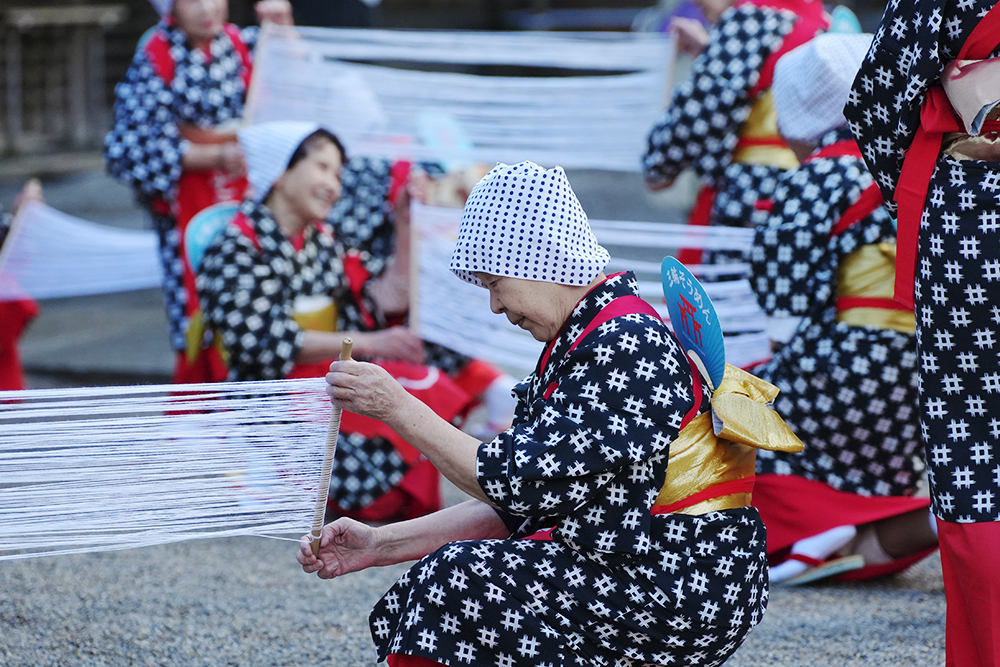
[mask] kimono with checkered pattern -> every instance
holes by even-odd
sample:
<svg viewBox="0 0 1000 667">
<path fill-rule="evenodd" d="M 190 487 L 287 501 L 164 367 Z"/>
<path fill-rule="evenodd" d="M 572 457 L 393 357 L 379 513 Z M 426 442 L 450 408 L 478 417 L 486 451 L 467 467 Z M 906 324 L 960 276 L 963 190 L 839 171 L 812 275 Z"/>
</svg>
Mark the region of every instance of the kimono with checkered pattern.
<svg viewBox="0 0 1000 667">
<path fill-rule="evenodd" d="M 810 160 L 780 179 L 767 224 L 758 227 L 750 257 L 752 283 L 762 308 L 769 314 L 804 318 L 792 338 L 766 363 L 751 371 L 781 389 L 774 407 L 807 446 L 801 454 L 758 451 L 758 472 L 796 475 L 826 483 L 837 490 L 863 495 L 913 495 L 923 470 L 917 421 L 917 355 L 914 335 L 886 328 L 851 325 L 838 320 L 838 281 L 843 260 L 863 246 L 896 242 L 894 222 L 882 206 L 838 234 L 830 234 L 842 216 L 873 182 L 862 160 L 852 154 Z M 819 141 L 820 148 L 854 140 L 847 127 L 830 132 Z"/>
<path fill-rule="evenodd" d="M 343 274 L 343 259 L 347 249 L 328 223 L 318 223 L 306 232 L 302 248 L 297 250 L 283 233 L 265 206 L 246 199 L 240 208 L 255 232 L 257 244 L 234 225 L 228 225 L 206 250 L 197 280 L 208 328 L 219 335 L 228 354 L 229 379 L 235 381 L 284 378 L 291 370 L 306 335 L 293 318 L 292 307 L 296 296 L 330 296 L 338 304 L 339 330 L 352 328 L 351 322 L 362 319 Z M 398 484 L 409 468 L 391 442 L 379 436 L 368 437 L 342 429 L 339 434 L 329 496 L 341 509 L 356 510 L 366 507 Z"/>
</svg>

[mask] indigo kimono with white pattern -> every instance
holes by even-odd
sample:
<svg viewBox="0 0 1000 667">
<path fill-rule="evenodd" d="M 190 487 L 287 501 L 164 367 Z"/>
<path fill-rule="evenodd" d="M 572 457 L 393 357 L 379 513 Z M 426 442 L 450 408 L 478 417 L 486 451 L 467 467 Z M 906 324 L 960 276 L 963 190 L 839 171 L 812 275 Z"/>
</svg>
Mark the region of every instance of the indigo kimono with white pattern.
<svg viewBox="0 0 1000 667">
<path fill-rule="evenodd" d="M 733 155 L 740 137 L 740 130 L 750 113 L 754 100 L 751 94 L 761 75 L 761 69 L 770 54 L 778 49 L 795 24 L 796 15 L 788 11 L 748 3 L 728 9 L 711 29 L 707 48 L 695 61 L 687 79 L 679 84 L 663 117 L 649 132 L 647 150 L 641 161 L 644 172 L 648 180 L 673 180 L 686 168 L 693 168 L 703 183 L 711 186 L 718 191 L 712 213 L 712 224 L 745 227 L 760 216 L 756 207 L 758 201 L 769 199 L 782 168 L 733 162 Z"/>
<path fill-rule="evenodd" d="M 227 32 L 221 30 L 208 46 L 207 52 L 191 46 L 184 31 L 174 25 L 161 23 L 153 30 L 165 38 L 174 68 L 172 81 L 168 85 L 154 65 L 144 42 L 140 43 L 123 81 L 116 86 L 115 125 L 105 138 L 105 160 L 108 173 L 133 187 L 139 201 L 150 213 L 158 239 L 164 275 L 164 295 L 172 346 L 182 352 L 186 345 L 188 295 L 183 282 L 184 267 L 173 202 L 182 171 L 181 161 L 186 147 L 178 126 L 185 125 L 213 128 L 241 119 L 246 92 L 242 56 Z M 255 47 L 259 30 L 255 26 L 240 30 L 239 37 L 250 51 Z"/>
<path fill-rule="evenodd" d="M 767 595 L 764 529 L 756 510 L 750 507 L 695 516 L 649 512 L 664 480 L 669 448 L 694 400 L 691 368 L 666 324 L 644 313 L 617 317 L 598 327 L 571 352 L 567 349 L 613 297 L 638 294 L 634 275 L 620 274 L 595 287 L 575 308 L 553 344 L 547 368 L 537 370 L 515 389 L 519 401 L 514 426 L 478 449 L 478 482 L 509 526 L 519 526 L 510 539 L 454 542 L 417 562 L 376 605 L 369 620 L 380 659 L 391 653 L 411 654 L 454 665 L 640 665 L 647 664 L 719 665 L 736 650 L 765 611 Z M 552 541 L 519 539 L 553 525 Z"/>
<path fill-rule="evenodd" d="M 939 154 L 927 193 L 926 206 L 920 223 L 914 291 L 920 383 L 920 425 L 928 468 L 933 512 L 944 520 L 955 522 L 1000 521 L 1000 478 L 997 473 L 1000 438 L 1000 278 L 1000 162 L 961 160 Z M 920 123 L 920 108 L 927 91 L 958 52 L 983 15 L 998 3 L 987 0 L 919 0 L 907 2 L 894 0 L 888 5 L 867 57 L 858 74 L 845 114 L 890 210 L 895 213 L 894 193 L 900 180 L 903 159 Z M 1000 57 L 1000 47 L 994 48 L 989 57 Z"/>
<path fill-rule="evenodd" d="M 781 389 L 774 407 L 805 445 L 803 453 L 795 454 L 758 450 L 757 473 L 791 474 L 823 482 L 838 490 L 865 495 L 913 495 L 922 471 L 917 423 L 917 359 L 915 335 L 886 328 L 850 325 L 838 320 L 838 275 L 844 258 L 867 244 L 895 243 L 896 233 L 890 214 L 882 206 L 837 235 L 830 234 L 837 223 L 873 181 L 862 160 L 850 155 L 813 159 L 783 176 L 777 187 L 768 223 L 758 227 L 750 257 L 752 285 L 765 312 L 804 318 L 791 340 L 768 361 L 751 372 Z M 847 128 L 828 133 L 820 142 L 820 147 L 854 139 Z"/>
</svg>

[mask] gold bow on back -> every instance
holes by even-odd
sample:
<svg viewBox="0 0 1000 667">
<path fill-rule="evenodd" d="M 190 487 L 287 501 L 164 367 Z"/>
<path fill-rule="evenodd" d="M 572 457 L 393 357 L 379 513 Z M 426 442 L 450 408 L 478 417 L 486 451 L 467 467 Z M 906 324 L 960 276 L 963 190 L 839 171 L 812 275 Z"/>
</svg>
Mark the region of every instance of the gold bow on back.
<svg viewBox="0 0 1000 667">
<path fill-rule="evenodd" d="M 770 406 L 779 391 L 775 386 L 727 363 L 723 380 L 711 397 L 711 409 L 692 420 L 671 444 L 667 472 L 655 505 L 669 505 L 716 485 L 753 476 L 755 472 L 755 449 L 799 453 L 804 445 Z M 735 493 L 700 502 L 678 512 L 699 515 L 712 511 L 749 506 L 752 493 Z"/>
</svg>

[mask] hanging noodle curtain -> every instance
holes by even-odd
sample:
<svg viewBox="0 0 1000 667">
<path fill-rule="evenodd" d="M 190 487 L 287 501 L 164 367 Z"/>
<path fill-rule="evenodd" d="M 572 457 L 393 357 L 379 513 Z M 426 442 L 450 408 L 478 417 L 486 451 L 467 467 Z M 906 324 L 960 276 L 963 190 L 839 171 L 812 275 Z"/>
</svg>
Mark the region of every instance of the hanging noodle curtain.
<svg viewBox="0 0 1000 667">
<path fill-rule="evenodd" d="M 322 379 L 167 386 L 83 388 L 0 392 L 0 559 L 129 548 L 189 539 L 238 535 L 302 535 L 309 531 L 315 514 L 331 412 Z M 411 216 L 416 244 L 413 323 L 421 337 L 526 373 L 533 367 L 541 345 L 490 311 L 487 291 L 455 279 L 447 268 L 462 210 L 414 205 Z M 591 220 L 597 239 L 612 251 L 610 271 L 633 270 L 639 278 L 641 293 L 667 318 L 658 277 L 660 259 L 681 246 L 744 251 L 751 241 L 753 231 L 654 223 Z M 706 284 L 726 333 L 727 357 L 740 366 L 767 357 L 769 342 L 763 330 L 763 319 L 746 280 Z M 11 256 L 22 266 L 70 266 L 77 255 L 58 243 L 21 244 L 40 235 L 21 232 L 13 240 Z M 93 285 L 86 273 L 96 271 L 108 281 L 117 266 L 154 268 L 158 261 L 141 242 L 106 266 L 74 269 L 79 284 Z M 70 247 L 94 231 L 89 223 L 75 225 L 60 216 L 39 216 L 32 224 L 44 230 L 51 220 Z M 107 241 L 120 232 L 133 241 L 138 233 L 106 228 L 100 235 Z M 52 282 L 45 271 L 20 273 L 45 277 L 38 285 L 26 282 L 29 292 Z M 127 283 L 127 275 L 110 282 L 119 287 Z"/>
<path fill-rule="evenodd" d="M 322 379 L 200 385 L 88 388 L 0 392 L 0 560 L 137 547 L 183 540 L 235 535 L 298 536 L 311 530 L 320 496 L 331 410 Z M 669 38 L 649 34 L 487 33 L 299 28 L 292 34 L 267 29 L 259 44 L 246 121 L 299 118 L 323 121 L 345 137 L 353 154 L 464 163 L 531 160 L 545 165 L 637 171 L 647 130 L 661 113 L 673 51 Z M 0 299 L 69 297 L 160 286 L 161 277 L 154 234 L 95 225 L 37 203 L 23 208 L 0 255 Z M 540 344 L 489 312 L 487 292 L 455 279 L 447 268 L 462 211 L 415 205 L 413 215 L 418 270 L 412 291 L 414 325 L 422 337 L 527 373 L 533 367 Z M 753 231 L 638 222 L 590 221 L 598 238 L 613 254 L 609 270 L 634 270 L 642 293 L 666 317 L 658 276 L 660 259 L 680 247 L 745 251 Z M 769 344 L 747 280 L 707 284 L 727 336 L 727 357 L 738 366 L 763 358 Z M 498 76 L 434 70 L 485 65 L 536 69 L 527 76 Z M 720 268 L 691 267 L 700 275 L 711 275 Z M 724 272 L 746 271 L 745 265 L 727 265 Z"/>
<path fill-rule="evenodd" d="M 159 260 L 155 235 L 149 231 L 123 229 L 94 223 L 64 213 L 38 202 L 31 202 L 20 210 L 0 251 L 0 301 L 26 298 L 42 299 L 71 297 L 159 287 L 162 283 L 162 271 Z"/>
<path fill-rule="evenodd" d="M 80 220 L 38 203 L 22 210 L 0 256 L 0 299 L 69 297 L 120 290 L 151 288 L 160 285 L 160 271 L 153 233 L 112 228 Z M 509 327 L 505 319 L 491 315 L 485 291 L 455 279 L 447 268 L 461 218 L 461 209 L 412 205 L 416 268 L 411 293 L 413 308 L 412 326 L 426 339 L 518 371 L 530 372 L 538 355 L 538 345 L 526 332 Z M 661 315 L 666 319 L 659 279 L 659 261 L 681 248 L 747 251 L 752 243 L 753 230 L 724 227 L 699 227 L 651 222 L 590 220 L 596 236 L 611 252 L 610 271 L 631 270 L 637 272 L 643 297 L 660 307 Z M 770 342 L 763 332 L 765 319 L 746 280 L 705 283 L 721 317 L 730 361 L 742 367 L 767 358 Z M 719 273 L 746 273 L 746 264 L 690 266 L 695 275 L 710 277 Z"/>
<path fill-rule="evenodd" d="M 423 31 L 316 28 L 267 27 L 255 52 L 254 74 L 245 111 L 245 122 L 294 119 L 320 122 L 334 130 L 347 145 L 349 153 L 394 158 L 488 163 L 530 160 L 548 166 L 638 171 L 647 131 L 662 113 L 673 52 L 672 39 L 661 33 L 595 33 Z M 480 74 L 483 64 L 507 74 L 502 76 Z"/>
<path fill-rule="evenodd" d="M 192 385 L 50 389 L 0 393 L 0 560 L 138 547 L 192 539 L 241 535 L 298 537 L 309 532 L 320 488 L 331 410 L 323 379 Z"/>
</svg>

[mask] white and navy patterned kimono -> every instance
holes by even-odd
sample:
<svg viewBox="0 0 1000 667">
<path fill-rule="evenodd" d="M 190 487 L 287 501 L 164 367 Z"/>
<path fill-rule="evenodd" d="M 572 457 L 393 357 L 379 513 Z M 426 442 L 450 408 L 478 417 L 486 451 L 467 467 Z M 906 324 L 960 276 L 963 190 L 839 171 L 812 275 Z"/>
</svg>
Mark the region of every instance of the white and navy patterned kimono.
<svg viewBox="0 0 1000 667">
<path fill-rule="evenodd" d="M 301 249 L 297 250 L 278 227 L 266 208 L 247 199 L 240 209 L 251 225 L 256 239 L 251 238 L 235 225 L 229 224 L 206 250 L 200 268 L 198 287 L 208 328 L 220 336 L 228 357 L 229 379 L 236 381 L 284 378 L 294 369 L 296 357 L 306 334 L 293 318 L 292 307 L 296 296 L 328 295 L 336 302 L 340 329 L 344 329 L 344 322 L 358 318 L 351 294 L 343 277 L 344 248 L 325 222 L 308 229 Z M 368 437 L 342 429 L 339 435 L 330 487 L 330 500 L 343 510 L 357 510 L 367 506 L 398 484 L 409 468 L 390 441 L 378 436 Z"/>
<path fill-rule="evenodd" d="M 478 482 L 514 533 L 509 540 L 454 541 L 417 562 L 377 603 L 369 619 L 380 660 L 393 653 L 410 654 L 453 665 L 719 665 L 733 653 L 764 614 L 767 592 L 764 527 L 755 509 L 749 507 L 701 515 L 651 514 L 650 510 L 664 480 L 669 446 L 694 403 L 691 368 L 668 328 L 653 316 L 638 314 L 608 320 L 568 351 L 583 330 L 614 297 L 638 294 L 634 275 L 620 274 L 595 287 L 576 307 L 552 346 L 547 368 L 530 376 L 515 389 L 519 401 L 514 426 L 478 449 Z M 551 541 L 519 539 L 552 525 Z"/>
<path fill-rule="evenodd" d="M 181 240 L 175 217 L 174 199 L 182 171 L 181 160 L 186 147 L 178 126 L 187 124 L 210 129 L 242 118 L 246 90 L 242 56 L 227 31 L 220 32 L 209 45 L 211 59 L 202 50 L 191 47 L 184 32 L 175 26 L 162 23 L 154 29 L 165 37 L 174 66 L 173 81 L 168 85 L 160 75 L 143 43 L 139 46 L 123 81 L 116 86 L 115 125 L 105 139 L 105 159 L 108 172 L 133 187 L 141 204 L 150 212 L 158 238 L 164 274 L 164 288 L 171 342 L 176 350 L 184 350 L 187 325 L 186 305 L 188 298 L 183 282 L 184 265 L 180 254 Z M 239 37 L 250 51 L 254 48 L 259 31 L 255 26 L 239 30 Z"/>
<path fill-rule="evenodd" d="M 920 384 L 920 425 L 928 468 L 933 512 L 944 520 L 954 522 L 984 522 L 1000 520 L 1000 479 L 997 474 L 1000 433 L 1000 362 L 1000 162 L 958 160 L 941 153 L 931 178 L 923 218 L 920 224 L 915 281 L 915 295 Z M 870 51 L 858 75 L 845 113 L 891 212 L 897 212 L 893 199 L 905 152 L 917 131 L 921 104 L 929 86 L 937 81 L 946 64 L 953 60 L 980 17 L 998 3 L 990 0 L 918 0 L 912 3 L 895 0 L 888 5 Z M 1000 57 L 1000 47 L 989 57 Z"/>
<path fill-rule="evenodd" d="M 211 58 L 189 44 L 184 32 L 172 25 L 162 23 L 155 28 L 165 37 L 175 69 L 169 87 L 158 73 L 147 48 L 140 44 L 124 80 L 116 87 L 115 126 L 105 139 L 106 166 L 110 174 L 133 186 L 142 205 L 149 210 L 158 239 L 164 272 L 164 292 L 172 346 L 182 352 L 186 347 L 188 293 L 183 283 L 184 264 L 181 257 L 181 238 L 177 226 L 175 200 L 182 172 L 181 161 L 185 148 L 179 125 L 213 128 L 242 119 L 246 90 L 243 57 L 226 31 L 220 32 L 209 45 Z M 331 221 L 346 244 L 355 243 L 367 272 L 378 276 L 392 252 L 393 225 L 387 199 L 390 180 L 390 165 L 387 161 L 356 158 L 343 167 L 341 198 L 331 212 Z M 239 39 L 252 52 L 260 31 L 254 26 L 238 31 Z M 358 311 L 348 311 L 345 316 L 350 317 Z"/>
<path fill-rule="evenodd" d="M 844 258 L 866 245 L 896 242 L 894 222 L 882 206 L 838 234 L 831 234 L 839 220 L 873 182 L 862 160 L 856 154 L 811 159 L 779 181 L 768 223 L 758 228 L 750 258 L 752 284 L 762 308 L 769 314 L 803 317 L 802 323 L 788 343 L 767 363 L 751 371 L 781 389 L 774 407 L 805 444 L 803 453 L 793 454 L 760 450 L 757 457 L 758 473 L 796 475 L 825 483 L 838 490 L 863 495 L 913 495 L 923 467 L 915 458 L 920 454 L 917 420 L 917 363 L 915 335 L 886 328 L 850 325 L 838 320 L 838 275 Z M 847 127 L 828 133 L 818 144 L 823 147 L 854 139 Z"/>
<path fill-rule="evenodd" d="M 642 160 L 644 174 L 649 181 L 673 181 L 685 168 L 692 167 L 703 182 L 717 191 L 710 224 L 747 227 L 763 221 L 763 214 L 757 207 L 758 201 L 769 200 L 783 168 L 733 160 L 743 126 L 750 114 L 763 68 L 770 55 L 780 49 L 798 19 L 793 11 L 766 6 L 762 3 L 740 3 L 726 11 L 711 30 L 708 47 L 695 61 L 690 76 L 677 87 L 663 118 L 649 132 L 647 150 Z M 724 261 L 725 253 L 712 253 L 717 261 Z"/>
</svg>

